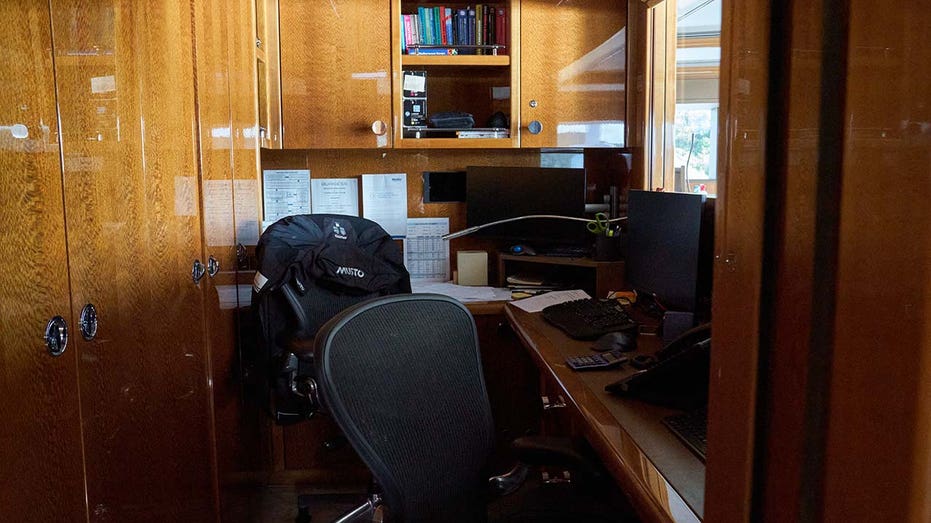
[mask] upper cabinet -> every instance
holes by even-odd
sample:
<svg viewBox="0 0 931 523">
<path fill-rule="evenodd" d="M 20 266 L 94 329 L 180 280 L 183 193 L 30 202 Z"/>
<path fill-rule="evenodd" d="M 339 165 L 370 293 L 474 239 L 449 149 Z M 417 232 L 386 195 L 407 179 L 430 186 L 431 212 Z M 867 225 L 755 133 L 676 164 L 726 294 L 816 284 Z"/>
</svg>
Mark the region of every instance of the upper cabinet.
<svg viewBox="0 0 931 523">
<path fill-rule="evenodd" d="M 392 29 L 394 76 L 394 146 L 407 148 L 514 147 L 518 145 L 515 96 L 517 82 L 519 49 L 514 45 L 515 11 L 519 11 L 519 2 L 501 1 L 491 3 L 438 5 L 434 3 L 405 0 L 395 2 Z"/>
<path fill-rule="evenodd" d="M 371 148 L 391 146 L 391 2 L 387 0 L 298 0 L 280 3 L 281 94 L 283 147 L 288 148 Z"/>
<path fill-rule="evenodd" d="M 627 3 L 614 0 L 499 0 L 494 2 L 442 4 L 419 0 L 315 1 L 305 0 L 280 3 L 281 103 L 283 148 L 457 148 L 624 147 L 627 59 Z"/>
<path fill-rule="evenodd" d="M 528 147 L 623 147 L 626 103 L 627 25 L 626 2 L 614 0 L 588 0 L 584 2 L 559 0 L 522 0 L 520 11 L 520 146 Z"/>
</svg>

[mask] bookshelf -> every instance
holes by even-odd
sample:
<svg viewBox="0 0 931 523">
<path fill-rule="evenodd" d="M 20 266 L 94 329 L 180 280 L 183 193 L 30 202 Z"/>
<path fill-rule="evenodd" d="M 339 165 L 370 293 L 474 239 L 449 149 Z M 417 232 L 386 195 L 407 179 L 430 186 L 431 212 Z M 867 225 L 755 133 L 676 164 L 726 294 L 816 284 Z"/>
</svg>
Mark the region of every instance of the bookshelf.
<svg viewBox="0 0 931 523">
<path fill-rule="evenodd" d="M 503 1 L 477 4 L 457 3 L 445 4 L 407 0 L 394 0 L 391 35 L 393 74 L 393 141 L 396 148 L 512 148 L 518 146 L 518 120 L 519 30 L 517 23 L 521 2 Z M 429 117 L 440 112 L 465 112 L 473 117 L 474 125 L 457 128 L 438 129 L 428 124 Z M 479 38 L 477 20 L 467 21 L 471 13 L 477 19 L 480 13 L 494 13 L 494 17 L 485 14 L 490 29 Z M 423 77 L 421 91 L 404 88 L 413 86 L 407 80 L 416 77 Z M 434 24 L 432 32 L 426 27 L 441 14 L 443 25 Z M 460 16 L 467 12 L 466 21 Z"/>
<path fill-rule="evenodd" d="M 508 286 L 507 277 L 519 274 L 538 277 L 544 280 L 564 282 L 574 288 L 581 288 L 594 297 L 604 298 L 611 291 L 624 290 L 624 261 L 596 261 L 589 258 L 577 258 L 499 254 L 498 259 L 498 287 Z"/>
</svg>

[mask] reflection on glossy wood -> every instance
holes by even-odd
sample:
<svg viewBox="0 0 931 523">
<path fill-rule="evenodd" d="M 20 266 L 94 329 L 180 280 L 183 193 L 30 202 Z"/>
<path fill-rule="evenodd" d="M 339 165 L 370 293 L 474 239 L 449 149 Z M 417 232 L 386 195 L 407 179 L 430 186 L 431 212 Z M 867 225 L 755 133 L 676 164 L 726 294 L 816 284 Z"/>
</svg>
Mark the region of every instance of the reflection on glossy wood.
<svg viewBox="0 0 931 523">
<path fill-rule="evenodd" d="M 280 3 L 280 22 L 283 143 L 286 148 L 310 148 L 385 147 L 390 145 L 391 97 L 390 0 L 334 0 L 327 2 L 303 0 Z M 371 131 L 372 123 L 380 120 L 389 126 L 389 132 L 380 138 Z"/>
<path fill-rule="evenodd" d="M 931 191 L 931 50 L 928 40 L 931 12 L 929 2 L 885 2 L 880 9 L 875 2 L 854 0 L 849 3 L 849 39 L 847 47 L 846 105 L 843 115 L 843 178 L 840 201 L 836 310 L 824 487 L 823 521 L 861 520 L 927 522 L 931 516 L 931 414 L 931 226 L 931 208 L 926 200 Z"/>
<path fill-rule="evenodd" d="M 627 14 L 626 3 L 615 0 L 586 1 L 583 8 L 555 0 L 532 0 L 520 2 L 521 43 L 520 52 L 520 147 L 587 146 L 623 146 L 624 132 L 626 90 L 626 34 Z M 542 132 L 535 135 L 528 132 L 527 127 L 532 120 L 542 122 Z M 536 101 L 536 107 L 531 107 L 531 101 Z"/>
<path fill-rule="evenodd" d="M 0 521 L 86 521 L 77 381 L 77 353 L 73 339 L 81 337 L 71 315 L 62 200 L 61 177 L 48 4 L 25 0 L 0 3 L 0 17 L 8 22 L 3 53 L 0 58 L 0 147 L 0 259 L 4 262 L 0 275 L 0 460 Z M 71 341 L 62 357 L 49 356 L 42 338 L 48 320 L 59 314 L 67 320 Z M 24 126 L 14 134 L 12 125 Z"/>
<path fill-rule="evenodd" d="M 74 310 L 91 301 L 99 308 L 100 328 L 95 341 L 78 343 L 88 499 L 92 520 L 205 520 L 215 518 L 216 491 L 211 432 L 202 296 L 189 277 L 193 258 L 203 259 L 199 223 L 194 98 L 192 11 L 190 2 L 94 2 L 63 0 L 51 3 L 56 57 L 70 57 L 57 69 L 64 158 L 64 181 Z"/>
</svg>

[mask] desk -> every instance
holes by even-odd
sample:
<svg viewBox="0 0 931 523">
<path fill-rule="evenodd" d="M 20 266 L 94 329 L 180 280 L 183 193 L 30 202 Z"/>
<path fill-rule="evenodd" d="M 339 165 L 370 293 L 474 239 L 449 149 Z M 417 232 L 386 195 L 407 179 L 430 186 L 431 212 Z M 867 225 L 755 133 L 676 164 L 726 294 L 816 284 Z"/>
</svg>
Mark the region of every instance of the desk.
<svg viewBox="0 0 931 523">
<path fill-rule="evenodd" d="M 703 513 L 705 467 L 660 421 L 663 416 L 680 412 L 614 396 L 604 391 L 604 386 L 631 372 L 628 366 L 620 370 L 576 372 L 566 367 L 564 362 L 567 357 L 589 353 L 591 343 L 573 340 L 545 321 L 539 313 L 528 313 L 508 304 L 505 308 L 506 317 L 546 378 L 553 380 L 562 391 L 567 404 L 578 416 L 583 434 L 602 459 L 604 464 L 624 491 L 628 493 L 639 515 L 646 521 L 699 522 Z M 637 351 L 649 353 L 660 348 L 661 342 L 657 337 L 643 335 L 639 337 Z"/>
</svg>

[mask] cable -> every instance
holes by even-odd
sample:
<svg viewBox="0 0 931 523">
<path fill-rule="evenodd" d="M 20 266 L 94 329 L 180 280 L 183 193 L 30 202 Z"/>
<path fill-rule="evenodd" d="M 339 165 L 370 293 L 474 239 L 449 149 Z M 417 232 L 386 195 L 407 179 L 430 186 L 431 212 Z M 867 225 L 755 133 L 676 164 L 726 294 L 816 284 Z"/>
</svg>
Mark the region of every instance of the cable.
<svg viewBox="0 0 931 523">
<path fill-rule="evenodd" d="M 457 232 L 444 235 L 440 238 L 444 240 L 449 240 L 468 235 L 487 227 L 520 220 L 531 219 L 561 219 L 586 222 L 591 222 L 591 219 L 558 215 L 526 215 L 517 217 L 505 219 L 467 228 Z M 622 221 L 627 219 L 627 217 L 620 217 L 607 220 L 609 223 Z"/>
</svg>

